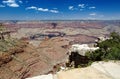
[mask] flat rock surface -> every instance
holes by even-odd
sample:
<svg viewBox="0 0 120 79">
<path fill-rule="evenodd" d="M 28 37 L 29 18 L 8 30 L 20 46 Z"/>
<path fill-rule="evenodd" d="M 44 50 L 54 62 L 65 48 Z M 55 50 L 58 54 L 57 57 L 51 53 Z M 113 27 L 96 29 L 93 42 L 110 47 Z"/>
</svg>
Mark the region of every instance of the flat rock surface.
<svg viewBox="0 0 120 79">
<path fill-rule="evenodd" d="M 73 69 L 66 71 L 62 71 L 57 73 L 58 77 L 58 79 L 120 79 L 120 66 L 119 62 L 115 62 L 109 61 L 111 62 L 96 62 L 91 65 L 91 66 L 84 68 Z"/>
<path fill-rule="evenodd" d="M 101 72 L 107 75 L 113 79 L 120 79 L 120 62 L 115 62 L 111 61 L 113 62 L 102 62 L 94 63 L 90 66 L 94 68 L 95 68 Z"/>
<path fill-rule="evenodd" d="M 43 75 L 34 77 L 28 78 L 25 79 L 53 79 L 53 75 L 51 74 L 47 74 L 49 75 Z"/>
<path fill-rule="evenodd" d="M 112 79 L 110 78 L 104 74 L 93 68 L 89 67 L 88 68 L 84 68 L 74 69 L 64 72 L 59 72 L 58 74 L 58 78 L 61 79 Z"/>
</svg>

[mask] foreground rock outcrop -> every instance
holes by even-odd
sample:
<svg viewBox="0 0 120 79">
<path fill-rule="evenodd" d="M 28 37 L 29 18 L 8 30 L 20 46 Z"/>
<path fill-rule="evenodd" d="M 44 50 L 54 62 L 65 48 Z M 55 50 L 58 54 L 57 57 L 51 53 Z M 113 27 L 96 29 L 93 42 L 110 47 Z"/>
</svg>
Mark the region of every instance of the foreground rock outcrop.
<svg viewBox="0 0 120 79">
<path fill-rule="evenodd" d="M 115 61 L 117 62 L 111 61 L 107 62 L 101 61 L 99 62 L 94 62 L 91 66 L 83 68 L 79 68 L 71 69 L 66 71 L 62 71 L 62 70 L 58 72 L 55 74 L 40 75 L 38 76 L 27 78 L 25 79 L 120 79 L 120 74 L 119 76 L 120 70 L 120 61 Z"/>
<path fill-rule="evenodd" d="M 120 62 L 119 61 L 115 62 L 111 61 L 107 62 L 102 62 L 104 61 L 100 62 L 96 62 L 91 65 L 91 66 L 83 68 L 72 69 L 67 71 L 62 71 L 57 73 L 58 77 L 58 79 L 120 79 L 120 74 L 119 76 L 120 70 Z"/>
</svg>

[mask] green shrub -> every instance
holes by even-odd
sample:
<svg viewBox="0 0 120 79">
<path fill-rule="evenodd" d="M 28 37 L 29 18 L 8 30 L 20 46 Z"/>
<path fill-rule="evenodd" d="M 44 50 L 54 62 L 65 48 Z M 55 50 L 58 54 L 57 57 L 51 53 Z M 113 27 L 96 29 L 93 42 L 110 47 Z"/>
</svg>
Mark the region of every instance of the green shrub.
<svg viewBox="0 0 120 79">
<path fill-rule="evenodd" d="M 86 56 L 91 60 L 89 61 L 94 61 L 109 60 L 120 60 L 120 35 L 118 33 L 114 32 L 110 34 L 110 38 L 112 39 L 108 39 L 104 41 L 97 43 L 99 45 L 97 45 L 100 49 L 97 50 L 91 53 L 89 52 L 86 53 Z"/>
</svg>

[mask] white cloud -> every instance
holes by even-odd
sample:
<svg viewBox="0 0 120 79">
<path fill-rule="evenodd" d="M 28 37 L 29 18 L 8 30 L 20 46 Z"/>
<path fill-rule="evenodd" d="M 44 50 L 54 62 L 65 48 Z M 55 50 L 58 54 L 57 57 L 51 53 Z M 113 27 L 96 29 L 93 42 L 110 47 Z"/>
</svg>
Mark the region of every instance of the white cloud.
<svg viewBox="0 0 120 79">
<path fill-rule="evenodd" d="M 48 9 L 40 8 L 36 9 L 39 11 L 44 11 L 42 12 L 50 11 Z"/>
<path fill-rule="evenodd" d="M 37 7 L 33 6 L 29 7 L 27 7 L 26 10 L 31 9 L 37 10 Z"/>
<path fill-rule="evenodd" d="M 15 3 L 15 0 L 4 0 L 3 3 Z"/>
<path fill-rule="evenodd" d="M 74 6 L 69 6 L 68 9 L 70 10 L 74 10 Z"/>
<path fill-rule="evenodd" d="M 95 13 L 91 13 L 88 15 L 93 16 L 98 15 Z"/>
<path fill-rule="evenodd" d="M 4 5 L 0 5 L 1 8 L 6 6 L 4 6 Z"/>
<path fill-rule="evenodd" d="M 59 11 L 55 10 L 50 10 L 50 12 L 55 13 L 59 13 Z"/>
<path fill-rule="evenodd" d="M 91 7 L 88 8 L 90 9 L 95 9 L 97 7 L 93 6 Z"/>
<path fill-rule="evenodd" d="M 59 13 L 59 11 L 54 9 L 52 10 L 50 10 L 46 8 L 41 8 L 33 6 L 29 7 L 27 7 L 26 10 L 32 9 L 35 10 L 45 12 L 50 12 L 55 13 Z"/>
<path fill-rule="evenodd" d="M 19 7 L 19 5 L 15 3 L 11 3 L 13 4 L 8 4 L 8 6 L 13 7 Z"/>
<path fill-rule="evenodd" d="M 91 15 L 86 18 L 89 19 L 93 19 L 91 20 L 96 19 L 103 19 L 105 17 L 103 16 L 105 15 L 96 13 L 92 13 L 88 15 Z"/>
<path fill-rule="evenodd" d="M 10 7 L 19 7 L 19 6 L 16 2 L 15 0 L 5 0 L 1 2 L 3 3 Z"/>
<path fill-rule="evenodd" d="M 68 9 L 71 10 L 78 10 L 83 11 L 86 6 L 85 4 L 78 4 L 77 6 L 79 7 L 69 6 Z"/>
<path fill-rule="evenodd" d="M 85 8 L 85 4 L 79 4 L 78 6 L 81 8 Z"/>
</svg>

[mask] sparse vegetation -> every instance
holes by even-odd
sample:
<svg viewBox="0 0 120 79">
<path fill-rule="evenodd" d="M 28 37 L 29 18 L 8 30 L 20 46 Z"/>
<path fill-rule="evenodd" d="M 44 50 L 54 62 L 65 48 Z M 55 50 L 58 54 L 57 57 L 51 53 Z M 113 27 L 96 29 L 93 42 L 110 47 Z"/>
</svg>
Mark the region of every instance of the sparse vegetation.
<svg viewBox="0 0 120 79">
<path fill-rule="evenodd" d="M 89 52 L 86 53 L 86 56 L 91 60 L 89 61 L 94 61 L 109 60 L 120 60 L 120 35 L 118 33 L 114 32 L 113 31 L 110 35 L 110 38 L 112 39 L 108 39 L 104 41 L 98 43 L 97 45 L 100 49 L 97 50 L 91 53 Z"/>
<path fill-rule="evenodd" d="M 2 25 L 4 24 L 0 23 L 0 31 L 3 31 L 7 29 Z"/>
<path fill-rule="evenodd" d="M 0 36 L 1 34 L 0 39 L 0 51 L 3 52 L 7 52 L 9 49 L 10 48 L 15 46 L 17 41 L 17 40 L 9 38 L 7 38 L 5 39 L 3 32 L 7 30 L 6 29 L 2 23 L 0 23 Z"/>
<path fill-rule="evenodd" d="M 14 39 L 8 39 L 6 40 L 0 40 L 0 51 L 5 52 L 6 52 L 10 49 L 9 48 L 15 47 L 15 44 L 16 46 L 18 41 Z"/>
</svg>

